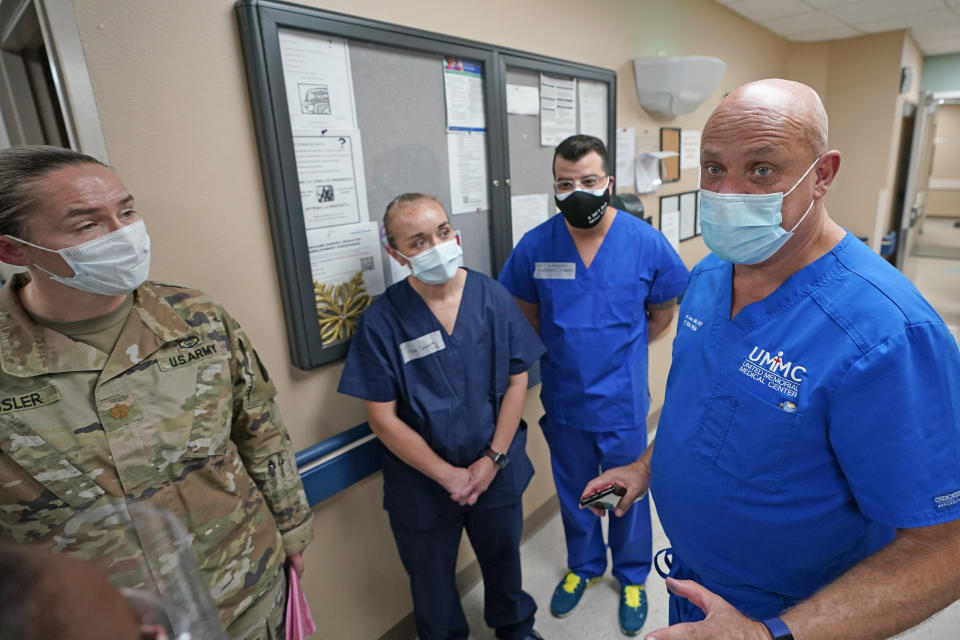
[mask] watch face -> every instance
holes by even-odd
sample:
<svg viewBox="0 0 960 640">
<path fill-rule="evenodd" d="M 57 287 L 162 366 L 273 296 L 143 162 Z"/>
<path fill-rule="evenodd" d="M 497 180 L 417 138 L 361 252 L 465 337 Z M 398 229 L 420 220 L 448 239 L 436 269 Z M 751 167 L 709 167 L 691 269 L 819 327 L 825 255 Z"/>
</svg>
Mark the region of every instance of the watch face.
<svg viewBox="0 0 960 640">
<path fill-rule="evenodd" d="M 491 450 L 488 450 L 487 454 L 498 467 L 503 468 L 506 466 L 509 460 L 508 456 L 505 454 Z"/>
</svg>

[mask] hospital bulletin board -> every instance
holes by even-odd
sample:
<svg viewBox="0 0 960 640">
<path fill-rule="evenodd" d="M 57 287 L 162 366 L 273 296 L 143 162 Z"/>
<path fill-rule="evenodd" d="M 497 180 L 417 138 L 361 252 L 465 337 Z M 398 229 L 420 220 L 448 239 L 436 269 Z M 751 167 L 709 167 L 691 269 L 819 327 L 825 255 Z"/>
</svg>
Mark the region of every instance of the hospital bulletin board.
<svg viewBox="0 0 960 640">
<path fill-rule="evenodd" d="M 292 362 L 301 369 L 312 369 L 345 357 L 357 318 L 375 296 L 408 274 L 381 249 L 380 227 L 386 205 L 400 193 L 415 191 L 435 195 L 448 211 L 464 246 L 464 266 L 494 276 L 518 239 L 534 221 L 553 214 L 551 165 L 555 138 L 567 132 L 601 134 L 611 146 L 615 124 L 616 77 L 613 71 L 283 2 L 240 0 L 236 6 Z M 508 116 L 508 84 L 532 84 L 523 97 L 528 110 L 536 103 L 536 116 Z M 512 172 L 519 179 L 518 195 L 537 194 L 538 204 L 513 198 Z"/>
</svg>

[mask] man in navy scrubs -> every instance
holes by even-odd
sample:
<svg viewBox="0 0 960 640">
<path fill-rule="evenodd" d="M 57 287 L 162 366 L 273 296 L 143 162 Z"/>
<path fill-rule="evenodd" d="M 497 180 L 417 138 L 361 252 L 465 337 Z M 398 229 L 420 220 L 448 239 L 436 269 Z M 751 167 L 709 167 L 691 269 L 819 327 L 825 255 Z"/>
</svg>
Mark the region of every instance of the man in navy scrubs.
<svg viewBox="0 0 960 640">
<path fill-rule="evenodd" d="M 607 172 L 607 152 L 602 140 L 581 134 L 565 140 L 556 148 L 553 167 L 556 203 L 561 212 L 523 236 L 503 268 L 498 280 L 512 293 L 548 349 L 541 363 L 544 416 L 540 423 L 548 443 L 566 539 L 568 570 L 553 593 L 550 610 L 557 617 L 567 616 L 578 603 L 586 587 L 600 578 L 607 568 L 607 554 L 600 523 L 588 512 L 579 510 L 580 493 L 585 483 L 602 469 L 626 464 L 641 454 L 646 446 L 648 343 L 672 323 L 678 296 L 685 290 L 690 273 L 659 230 L 608 205 L 615 181 Z M 618 621 L 627 635 L 638 634 L 648 614 L 644 584 L 651 565 L 651 530 L 649 506 L 646 502 L 626 517 L 610 522 L 609 539 L 614 575 L 622 587 Z"/>
<path fill-rule="evenodd" d="M 395 198 L 383 217 L 387 252 L 402 265 L 409 265 L 413 274 L 390 287 L 363 313 L 351 345 L 338 391 L 364 399 L 370 425 L 383 444 L 384 503 L 402 562 L 409 574 L 418 634 L 421 640 L 467 639 L 469 632 L 457 589 L 455 571 L 460 539 L 465 528 L 484 577 L 485 597 L 484 619 L 500 639 L 533 640 L 542 638 L 533 628 L 536 604 L 522 588 L 519 548 L 523 522 L 522 495 L 534 472 L 525 451 L 526 427 L 521 418 L 527 391 L 527 369 L 542 355 L 544 347 L 505 289 L 489 276 L 462 268 L 462 249 L 442 205 L 431 196 L 412 192 Z"/>
<path fill-rule="evenodd" d="M 655 443 L 634 464 L 607 472 L 587 485 L 584 494 L 613 483 L 628 489 L 615 512 L 621 516 L 649 485 L 665 530 L 672 544 L 670 622 L 682 624 L 653 632 L 647 638 L 844 639 L 887 638 L 922 621 L 960 596 L 960 352 L 945 324 L 905 277 L 828 217 L 823 200 L 840 166 L 840 153 L 827 148 L 827 116 L 817 94 L 804 84 L 766 79 L 743 86 L 722 100 L 703 129 L 701 153 L 701 223 L 704 240 L 713 253 L 697 264 L 681 308 L 665 402 Z"/>
</svg>

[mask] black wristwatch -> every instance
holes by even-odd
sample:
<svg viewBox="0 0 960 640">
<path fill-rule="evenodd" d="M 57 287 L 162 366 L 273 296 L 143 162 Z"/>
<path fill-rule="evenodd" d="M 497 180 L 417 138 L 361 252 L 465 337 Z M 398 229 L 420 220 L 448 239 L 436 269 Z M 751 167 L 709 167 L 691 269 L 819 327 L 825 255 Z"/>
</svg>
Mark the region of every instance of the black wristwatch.
<svg viewBox="0 0 960 640">
<path fill-rule="evenodd" d="M 505 468 L 509 462 L 509 456 L 503 453 L 495 451 L 489 447 L 485 453 L 497 466 L 501 469 Z"/>
<path fill-rule="evenodd" d="M 786 624 L 778 617 L 774 617 L 760 622 L 765 626 L 772 636 L 773 640 L 794 640 L 793 636 Z"/>
</svg>

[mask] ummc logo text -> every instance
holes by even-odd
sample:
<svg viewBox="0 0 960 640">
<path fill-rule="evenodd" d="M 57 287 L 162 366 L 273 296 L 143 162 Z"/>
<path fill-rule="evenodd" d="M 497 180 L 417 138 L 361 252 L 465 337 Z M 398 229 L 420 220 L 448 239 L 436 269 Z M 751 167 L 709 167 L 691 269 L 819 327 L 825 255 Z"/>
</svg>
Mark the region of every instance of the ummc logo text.
<svg viewBox="0 0 960 640">
<path fill-rule="evenodd" d="M 749 357 L 749 361 L 757 363 L 761 367 L 790 380 L 797 383 L 802 382 L 802 374 L 808 370 L 804 367 L 785 360 L 783 356 L 783 351 L 779 351 L 775 356 L 769 352 L 755 345 Z"/>
<path fill-rule="evenodd" d="M 794 398 L 798 396 L 800 384 L 807 369 L 790 361 L 786 361 L 781 350 L 775 355 L 755 345 L 748 358 L 742 361 L 739 372 L 757 382 L 785 396 Z"/>
</svg>

